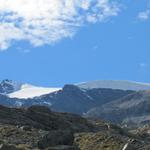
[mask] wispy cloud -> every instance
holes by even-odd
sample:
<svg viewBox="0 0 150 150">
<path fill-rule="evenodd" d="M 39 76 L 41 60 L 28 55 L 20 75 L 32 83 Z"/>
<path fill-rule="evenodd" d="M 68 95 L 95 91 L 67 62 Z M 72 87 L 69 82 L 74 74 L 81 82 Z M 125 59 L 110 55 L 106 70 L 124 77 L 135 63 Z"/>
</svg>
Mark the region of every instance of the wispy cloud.
<svg viewBox="0 0 150 150">
<path fill-rule="evenodd" d="M 46 44 L 52 44 L 64 38 L 71 37 L 77 32 L 77 29 L 87 23 L 95 23 L 103 21 L 107 19 L 112 16 L 117 16 L 119 11 L 119 6 L 114 1 L 110 0 L 1 0 L 0 3 L 0 50 L 4 50 L 11 46 L 12 42 L 15 41 L 26 40 L 30 42 L 34 46 L 40 46 Z"/>
<path fill-rule="evenodd" d="M 148 0 L 147 6 L 148 7 L 144 9 L 146 10 L 144 10 L 140 12 L 139 12 L 138 16 L 137 16 L 140 21 L 147 21 L 150 17 L 150 0 Z"/>
<path fill-rule="evenodd" d="M 145 21 L 149 19 L 150 15 L 150 10 L 145 10 L 147 11 L 140 12 L 138 15 L 138 19 L 142 20 L 140 21 Z"/>
</svg>

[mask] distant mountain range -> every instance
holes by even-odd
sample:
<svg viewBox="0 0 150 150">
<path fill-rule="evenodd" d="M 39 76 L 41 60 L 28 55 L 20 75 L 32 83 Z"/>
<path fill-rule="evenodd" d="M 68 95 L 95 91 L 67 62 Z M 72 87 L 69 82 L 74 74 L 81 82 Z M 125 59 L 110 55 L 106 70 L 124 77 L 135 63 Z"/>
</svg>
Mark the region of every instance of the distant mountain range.
<svg viewBox="0 0 150 150">
<path fill-rule="evenodd" d="M 0 82 L 0 94 L 4 94 L 11 98 L 17 98 L 24 99 L 37 97 L 55 92 L 60 90 L 63 88 L 46 87 L 42 87 L 36 86 L 26 83 L 22 83 L 6 79 Z M 80 88 L 83 89 L 96 89 L 100 88 L 107 89 L 111 89 L 128 90 L 136 91 L 143 90 L 150 90 L 150 84 L 148 83 L 143 83 L 130 81 L 116 80 L 96 80 L 98 81 L 93 81 L 76 84 L 75 85 Z"/>
<path fill-rule="evenodd" d="M 81 83 L 77 84 L 77 86 L 78 86 L 85 89 L 101 88 L 105 88 L 109 89 L 107 88 L 113 89 L 128 90 L 138 91 L 141 90 L 150 90 L 150 83 L 144 83 L 131 81 L 115 80 L 96 80 L 98 81 L 93 81 Z"/>
<path fill-rule="evenodd" d="M 101 106 L 101 105 L 106 103 L 120 98 L 133 92 L 134 91 L 128 91 L 109 89 L 82 89 L 74 85 L 65 85 L 62 89 L 48 94 L 45 94 L 41 96 L 37 96 L 32 98 L 28 98 L 24 99 L 20 98 L 10 97 L 11 94 L 1 94 L 0 97 L 0 104 L 7 106 L 14 107 L 29 107 L 33 105 L 42 105 L 47 106 L 56 111 L 69 112 L 79 114 L 81 115 L 85 113 L 92 108 L 96 107 L 97 106 Z"/>
<path fill-rule="evenodd" d="M 79 84 L 71 85 L 66 85 L 62 88 L 51 88 L 37 87 L 29 84 L 19 83 L 15 82 L 11 80 L 3 80 L 0 84 L 0 105 L 11 107 L 29 107 L 33 105 L 41 105 L 50 107 L 52 110 L 60 112 L 69 112 L 86 116 L 86 117 L 99 118 L 112 121 L 116 123 L 135 124 L 145 124 L 150 121 L 150 84 L 133 82 L 127 81 L 118 81 L 108 80 L 88 82 Z"/>
</svg>

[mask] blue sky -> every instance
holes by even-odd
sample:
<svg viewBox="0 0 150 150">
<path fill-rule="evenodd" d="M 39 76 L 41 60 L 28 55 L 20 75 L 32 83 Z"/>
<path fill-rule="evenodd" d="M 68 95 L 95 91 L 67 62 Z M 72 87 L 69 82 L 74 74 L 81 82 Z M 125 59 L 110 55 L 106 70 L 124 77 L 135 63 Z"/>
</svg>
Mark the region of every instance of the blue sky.
<svg viewBox="0 0 150 150">
<path fill-rule="evenodd" d="M 114 15 L 114 10 L 108 13 L 109 15 L 102 12 L 101 7 L 95 13 L 103 13 L 104 20 L 98 17 L 94 18 L 94 22 L 85 20 L 82 22 L 76 22 L 78 23 L 77 27 L 68 27 L 64 30 L 65 34 L 60 33 L 58 26 L 55 29 L 55 35 L 58 34 L 55 40 L 50 37 L 49 39 L 41 37 L 42 43 L 37 42 L 38 34 L 36 40 L 30 37 L 30 39 L 24 36 L 20 36 L 20 32 L 16 37 L 16 29 L 12 28 L 8 31 L 8 27 L 0 29 L 0 31 L 3 29 L 3 31 L 0 35 L 0 41 L 1 48 L 0 55 L 0 80 L 7 78 L 18 81 L 28 82 L 36 85 L 47 86 L 62 86 L 67 83 L 75 83 L 92 80 L 105 79 L 126 80 L 130 80 L 142 82 L 150 82 L 150 41 L 150 30 L 149 7 L 149 0 L 136 0 L 132 1 L 127 0 L 117 1 L 116 7 L 118 8 Z M 49 34 L 53 35 L 53 28 L 47 28 L 47 33 L 42 36 L 46 36 Z M 0 19 L 0 26 L 3 26 L 4 18 Z M 2 11 L 3 11 L 0 4 L 0 16 L 2 16 Z M 87 12 L 87 8 L 83 13 L 84 18 Z M 9 20 L 8 22 L 5 20 L 5 22 L 14 23 L 14 20 Z M 108 0 L 107 4 L 108 8 L 111 5 Z M 23 29 L 19 26 L 19 30 L 23 30 Z M 15 0 L 16 4 L 19 0 Z M 3 15 L 5 19 L 7 15 Z M 1 39 L 3 36 L 6 39 Z M 9 9 L 10 12 L 14 10 Z M 92 14 L 91 9 L 89 12 Z M 72 24 L 75 25 L 74 21 Z M 33 27 L 37 27 L 33 25 Z"/>
</svg>

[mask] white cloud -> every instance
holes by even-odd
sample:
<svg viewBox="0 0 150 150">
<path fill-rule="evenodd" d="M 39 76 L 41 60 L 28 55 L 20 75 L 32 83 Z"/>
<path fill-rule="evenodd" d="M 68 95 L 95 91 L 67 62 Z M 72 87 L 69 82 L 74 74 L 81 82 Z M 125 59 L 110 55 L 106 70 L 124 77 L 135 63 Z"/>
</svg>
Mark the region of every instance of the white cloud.
<svg viewBox="0 0 150 150">
<path fill-rule="evenodd" d="M 46 44 L 52 44 L 62 39 L 63 38 L 72 37 L 76 32 L 79 27 L 87 23 L 94 23 L 103 21 L 112 16 L 116 16 L 119 11 L 118 5 L 110 0 L 0 0 L 0 49 L 2 50 L 6 49 L 11 45 L 13 41 L 27 40 L 34 46 L 40 46 Z"/>
<path fill-rule="evenodd" d="M 148 20 L 150 16 L 150 11 L 148 10 L 141 12 L 138 14 L 138 18 L 142 21 Z"/>
</svg>

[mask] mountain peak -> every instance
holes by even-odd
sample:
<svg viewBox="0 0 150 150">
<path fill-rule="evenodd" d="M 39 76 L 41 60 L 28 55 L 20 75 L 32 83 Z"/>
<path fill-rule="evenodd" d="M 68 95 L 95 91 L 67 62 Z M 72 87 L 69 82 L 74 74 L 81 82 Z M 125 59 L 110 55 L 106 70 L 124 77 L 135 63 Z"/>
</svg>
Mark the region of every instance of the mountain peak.
<svg viewBox="0 0 150 150">
<path fill-rule="evenodd" d="M 0 93 L 4 94 L 8 94 L 16 91 L 19 90 L 22 84 L 12 80 L 6 79 L 5 79 L 1 81 L 0 86 Z"/>
</svg>

